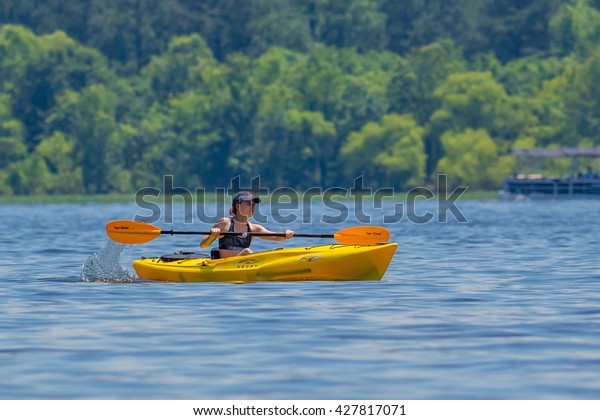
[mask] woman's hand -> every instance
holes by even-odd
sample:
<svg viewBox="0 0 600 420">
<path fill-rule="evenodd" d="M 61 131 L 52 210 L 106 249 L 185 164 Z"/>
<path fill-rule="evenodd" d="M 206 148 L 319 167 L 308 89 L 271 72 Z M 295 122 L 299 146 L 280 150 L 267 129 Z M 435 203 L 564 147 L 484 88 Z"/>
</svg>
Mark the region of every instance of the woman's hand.
<svg viewBox="0 0 600 420">
<path fill-rule="evenodd" d="M 294 236 L 294 231 L 292 230 L 286 229 L 285 232 L 285 238 L 288 239 Z"/>
<path fill-rule="evenodd" d="M 201 248 L 205 248 L 209 246 L 221 233 L 221 232 L 220 228 L 216 227 L 212 227 L 210 230 L 209 235 L 206 236 L 201 240 L 200 245 Z"/>
</svg>

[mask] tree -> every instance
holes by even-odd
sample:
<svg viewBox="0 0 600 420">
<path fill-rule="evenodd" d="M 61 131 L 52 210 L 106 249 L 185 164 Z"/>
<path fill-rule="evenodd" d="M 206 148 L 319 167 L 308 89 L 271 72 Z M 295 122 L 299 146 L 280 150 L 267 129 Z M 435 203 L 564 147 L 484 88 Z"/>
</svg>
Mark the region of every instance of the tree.
<svg viewBox="0 0 600 420">
<path fill-rule="evenodd" d="M 339 48 L 354 48 L 361 53 L 371 50 L 383 50 L 386 42 L 385 26 L 386 15 L 379 10 L 377 1 L 365 0 L 311 0 L 312 1 L 297 1 L 305 7 L 305 13 L 310 23 L 311 36 L 315 41 Z"/>
<path fill-rule="evenodd" d="M 344 168 L 347 176 L 355 178 L 364 174 L 366 180 L 380 186 L 391 186 L 403 188 L 419 185 L 423 180 L 425 173 L 425 156 L 423 140 L 423 130 L 412 117 L 405 115 L 390 114 L 383 117 L 380 123 L 367 123 L 360 131 L 351 133 L 341 152 L 344 160 Z"/>
<path fill-rule="evenodd" d="M 466 68 L 466 63 L 462 58 L 462 54 L 451 41 L 441 41 L 421 48 L 415 51 L 400 62 L 387 90 L 391 111 L 402 114 L 407 113 L 412 114 L 420 125 L 427 127 L 427 123 L 439 105 L 439 100 L 434 93 L 437 87 L 445 81 L 450 74 L 462 71 Z M 439 144 L 439 139 L 427 130 L 424 137 L 426 152 L 428 157 L 426 171 L 427 175 L 432 173 L 437 159 L 442 153 Z"/>
<path fill-rule="evenodd" d="M 177 0 L 103 0 L 101 1 L 92 1 L 91 12 L 86 31 L 85 42 L 90 46 L 98 49 L 115 64 L 122 74 L 137 74 L 141 68 L 147 64 L 153 55 L 159 55 L 163 53 L 172 37 L 179 34 L 194 32 L 191 30 L 181 31 L 182 24 L 186 28 L 189 17 L 184 14 Z"/>
<path fill-rule="evenodd" d="M 128 138 L 138 144 L 134 147 L 141 152 L 141 160 L 134 163 L 134 183 L 145 182 L 154 184 L 163 175 L 172 175 L 187 187 L 194 188 L 200 186 L 218 186 L 228 178 L 230 149 L 230 134 L 226 133 L 229 127 L 225 122 L 228 117 L 227 113 L 231 108 L 231 94 L 226 85 L 213 85 L 209 83 L 196 89 L 189 90 L 162 103 L 156 102 L 149 110 L 145 118 L 141 121 L 139 130 L 128 128 Z M 210 73 L 221 82 L 224 75 Z M 220 86 L 220 90 L 213 90 L 216 86 Z"/>
<path fill-rule="evenodd" d="M 117 99 L 116 95 L 101 85 L 92 85 L 80 92 L 70 91 L 65 92 L 58 100 L 57 105 L 48 117 L 47 124 L 53 134 L 47 141 L 46 146 L 43 141 L 38 148 L 44 146 L 47 150 L 58 149 L 68 154 L 71 149 L 77 166 L 81 169 L 83 188 L 86 193 L 106 193 L 112 191 L 127 191 L 131 186 L 129 173 L 123 170 L 123 160 L 122 156 L 123 146 L 119 128 L 116 118 Z"/>
<path fill-rule="evenodd" d="M 251 153 L 251 149 L 246 153 L 248 176 L 253 177 L 259 175 L 272 185 L 277 186 L 290 186 L 289 181 L 293 180 L 291 185 L 298 186 L 298 179 L 296 174 L 286 168 L 285 163 L 292 159 L 300 160 L 301 156 L 294 155 L 292 150 L 287 150 L 286 146 L 290 144 L 286 139 L 288 134 L 285 122 L 285 117 L 287 112 L 301 107 L 301 95 L 290 86 L 280 82 L 275 82 L 264 88 L 257 112 L 254 126 L 255 130 L 252 150 L 261 151 L 257 153 Z"/>
<path fill-rule="evenodd" d="M 589 0 L 575 0 L 574 4 L 565 3 L 561 5 L 560 9 L 550 21 L 550 29 L 553 40 L 553 44 L 555 51 L 562 55 L 575 54 L 582 58 L 588 56 L 600 43 L 600 11 L 589 5 Z"/>
<path fill-rule="evenodd" d="M 527 104 L 522 98 L 509 96 L 501 85 L 495 81 L 490 72 L 465 72 L 450 75 L 447 81 L 439 86 L 435 91 L 435 95 L 440 102 L 440 108 L 431 116 L 431 124 L 435 130 L 452 131 L 459 132 L 469 129 L 485 129 L 499 145 L 504 145 L 508 142 L 516 140 L 525 128 L 535 123 Z"/>
<path fill-rule="evenodd" d="M 253 2 L 253 6 L 250 12 L 250 18 L 246 26 L 250 34 L 252 40 L 247 52 L 255 56 L 266 51 L 271 47 L 276 46 L 292 50 L 304 52 L 310 49 L 311 41 L 307 20 L 300 9 L 296 7 L 293 0 L 263 0 Z"/>
<path fill-rule="evenodd" d="M 390 50 L 403 55 L 412 51 L 433 43 L 441 39 L 452 39 L 455 43 L 463 48 L 471 43 L 478 41 L 481 35 L 476 29 L 479 15 L 481 0 L 382 0 L 381 11 L 387 15 L 386 30 L 387 46 Z"/>
<path fill-rule="evenodd" d="M 47 166 L 42 156 L 35 154 L 30 154 L 24 159 L 16 162 L 10 167 L 5 176 L 6 181 L 11 187 L 13 192 L 20 195 L 33 194 L 44 194 L 48 192 L 50 174 Z"/>
<path fill-rule="evenodd" d="M 524 136 L 533 138 L 535 143 L 530 146 L 545 147 L 561 144 L 564 146 L 573 146 L 577 144 L 576 136 L 573 132 L 572 124 L 569 122 L 565 99 L 569 89 L 571 76 L 569 76 L 570 71 L 566 70 L 563 74 L 543 83 L 542 87 L 536 95 L 531 100 L 532 111 L 538 123 L 532 125 L 526 129 Z"/>
<path fill-rule="evenodd" d="M 2 81 L 1 90 L 10 91 L 14 91 L 25 76 L 28 67 L 32 61 L 37 60 L 42 53 L 42 49 L 39 39 L 29 30 L 23 27 L 12 25 L 5 25 L 0 28 L 0 81 Z"/>
<path fill-rule="evenodd" d="M 153 57 L 149 64 L 141 70 L 141 77 L 146 85 L 145 90 L 148 95 L 148 103 L 151 104 L 155 101 L 163 103 L 169 99 L 190 90 L 204 89 L 205 92 L 213 87 L 213 83 L 222 84 L 224 80 L 217 80 L 220 76 L 219 66 L 203 39 L 197 35 L 177 37 L 172 39 L 165 54 Z"/>
<path fill-rule="evenodd" d="M 481 12 L 477 19 L 478 24 L 477 31 L 479 39 L 464 46 L 468 55 L 492 51 L 503 63 L 523 56 L 539 53 L 545 53 L 550 50 L 551 40 L 549 25 L 550 18 L 555 14 L 563 0 L 484 0 Z"/>
<path fill-rule="evenodd" d="M 8 52 L 6 56 L 1 57 L 0 72 L 6 76 L 4 89 L 11 93 L 15 118 L 21 121 L 26 129 L 25 142 L 30 153 L 36 147 L 45 131 L 45 120 L 47 115 L 55 105 L 57 97 L 68 90 L 79 91 L 92 84 L 101 83 L 111 84 L 114 80 L 114 76 L 110 71 L 105 60 L 97 51 L 81 46 L 61 32 L 36 38 L 31 32 L 18 27 L 4 26 L 0 31 L 0 49 Z"/>
<path fill-rule="evenodd" d="M 537 94 L 543 87 L 544 83 L 549 81 L 561 75 L 571 65 L 573 60 L 566 58 L 551 57 L 544 59 L 533 57 L 523 57 L 509 62 L 503 65 L 498 65 L 492 71 L 496 80 L 501 83 L 509 95 L 519 95 L 527 97 L 531 97 Z"/>
<path fill-rule="evenodd" d="M 285 148 L 285 155 L 281 156 L 280 164 L 287 169 L 287 173 L 293 177 L 298 183 L 298 177 L 301 177 L 300 185 L 305 188 L 317 184 L 322 188 L 326 187 L 329 166 L 334 157 L 332 152 L 333 140 L 336 134 L 334 123 L 325 120 L 320 112 L 301 111 L 293 109 L 286 112 L 283 119 L 287 134 L 285 139 L 288 143 Z"/>
<path fill-rule="evenodd" d="M 434 168 L 445 152 L 441 140 L 446 132 L 461 133 L 467 130 L 484 130 L 487 136 L 491 137 L 501 152 L 508 152 L 510 145 L 522 135 L 528 127 L 535 126 L 536 120 L 531 109 L 531 105 L 521 97 L 507 95 L 503 87 L 494 80 L 490 72 L 466 72 L 449 75 L 447 81 L 438 86 L 434 94 L 439 102 L 439 107 L 430 118 L 428 137 L 429 165 Z"/>
<path fill-rule="evenodd" d="M 13 166 L 18 162 L 22 161 L 26 156 L 27 148 L 24 142 L 24 128 L 21 123 L 12 117 L 11 100 L 9 95 L 0 93 L 0 194 L 12 194 L 14 186 L 9 179 Z"/>
<path fill-rule="evenodd" d="M 393 77 L 390 81 L 388 91 L 388 96 L 390 104 L 390 110 L 397 113 L 411 113 L 422 126 L 427 122 L 437 107 L 437 100 L 434 95 L 435 89 L 448 78 L 450 74 L 466 70 L 466 64 L 462 57 L 462 53 L 455 47 L 451 41 L 441 41 L 423 47 L 410 54 L 400 62 Z"/>
<path fill-rule="evenodd" d="M 176 25 L 179 29 L 178 35 L 186 35 L 197 33 L 205 39 L 217 60 L 224 61 L 230 53 L 249 53 L 253 49 L 252 45 L 256 29 L 250 28 L 257 18 L 270 14 L 269 9 L 278 6 L 274 1 L 266 2 L 262 0 L 205 0 L 201 1 L 195 0 L 178 0 L 176 6 L 179 10 Z M 285 24 L 285 20 L 279 20 L 280 28 Z M 262 52 L 255 48 L 254 55 Z M 276 36 L 275 31 L 271 36 Z M 286 8 L 284 3 L 282 8 Z"/>
<path fill-rule="evenodd" d="M 10 96 L 6 94 L 0 94 L 0 170 L 4 169 L 11 163 L 19 160 L 26 156 L 27 149 L 23 141 L 24 135 L 24 128 L 20 122 L 12 117 Z"/>
<path fill-rule="evenodd" d="M 221 122 L 222 146 L 220 151 L 226 159 L 226 170 L 220 171 L 221 177 L 217 182 L 220 186 L 229 183 L 227 177 L 233 175 L 243 175 L 247 177 L 254 171 L 253 146 L 254 140 L 255 124 L 264 85 L 269 85 L 271 80 L 276 80 L 278 76 L 270 73 L 278 73 L 280 65 L 285 66 L 285 59 L 281 62 L 277 61 L 283 57 L 273 54 L 272 61 L 264 58 L 270 53 L 266 53 L 257 60 L 253 61 L 241 54 L 231 54 L 228 58 L 224 71 L 230 98 L 229 104 L 223 111 L 223 117 Z M 264 66 L 258 62 L 264 59 L 269 63 Z M 270 51 L 276 50 L 285 54 L 284 50 L 274 48 Z"/>
<path fill-rule="evenodd" d="M 39 34 L 46 34 L 58 31 L 66 32 L 69 36 L 76 39 L 81 42 L 86 42 L 87 30 L 88 25 L 94 3 L 98 3 L 100 0 L 83 0 L 68 2 L 60 0 L 3 0 L 0 9 L 0 24 L 7 23 L 19 24 L 25 26 Z"/>
<path fill-rule="evenodd" d="M 592 56 L 583 63 L 575 68 L 568 85 L 564 92 L 564 96 L 566 117 L 570 128 L 571 138 L 565 139 L 565 143 L 575 145 L 582 141 L 591 140 L 595 145 L 600 144 L 600 50 L 597 50 Z"/>
<path fill-rule="evenodd" d="M 436 173 L 447 174 L 449 182 L 454 185 L 464 185 L 476 189 L 492 189 L 500 186 L 504 177 L 512 172 L 515 163 L 514 157 L 509 155 L 499 156 L 498 149 L 495 143 L 484 129 L 473 130 L 469 128 L 463 132 L 446 132 L 440 139 L 446 155 L 438 161 Z"/>
<path fill-rule="evenodd" d="M 307 110 L 320 112 L 326 120 L 334 123 L 336 135 L 332 140 L 331 154 L 336 158 L 328 160 L 329 167 L 327 171 L 331 175 L 341 172 L 341 163 L 337 159 L 341 148 L 349 133 L 358 130 L 369 121 L 378 120 L 387 112 L 389 107 L 386 89 L 398 59 L 397 55 L 372 51 L 362 54 L 350 49 L 339 50 L 331 47 L 317 46 L 310 51 L 306 58 L 291 69 L 291 84 L 300 94 L 299 100 L 302 104 L 300 108 Z M 340 180 L 332 176 L 325 183 Z"/>
<path fill-rule="evenodd" d="M 44 193 L 55 193 L 64 194 L 81 193 L 85 192 L 83 177 L 83 168 L 77 165 L 75 158 L 75 143 L 74 139 L 67 139 L 63 132 L 57 131 L 50 137 L 45 139 L 39 144 L 34 152 L 31 156 L 35 158 L 42 158 L 47 169 L 43 171 L 45 174 L 45 189 Z"/>
</svg>

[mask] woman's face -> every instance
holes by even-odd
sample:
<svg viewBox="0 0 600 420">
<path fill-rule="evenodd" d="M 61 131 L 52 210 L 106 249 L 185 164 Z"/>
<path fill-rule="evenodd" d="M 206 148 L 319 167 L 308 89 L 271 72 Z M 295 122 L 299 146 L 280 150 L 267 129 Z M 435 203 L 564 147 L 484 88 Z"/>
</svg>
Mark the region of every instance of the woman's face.
<svg viewBox="0 0 600 420">
<path fill-rule="evenodd" d="M 255 203 L 252 201 L 241 201 L 238 206 L 238 211 L 241 215 L 249 217 L 253 214 Z"/>
</svg>

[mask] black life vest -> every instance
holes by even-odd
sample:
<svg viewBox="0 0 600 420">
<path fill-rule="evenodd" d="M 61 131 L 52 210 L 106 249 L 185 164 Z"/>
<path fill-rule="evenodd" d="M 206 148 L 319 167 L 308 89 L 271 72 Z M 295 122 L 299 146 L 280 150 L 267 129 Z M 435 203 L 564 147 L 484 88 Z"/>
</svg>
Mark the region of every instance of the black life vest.
<svg viewBox="0 0 600 420">
<path fill-rule="evenodd" d="M 242 250 L 250 247 L 252 239 L 251 235 L 244 237 L 233 235 L 226 235 L 219 239 L 219 249 L 236 250 Z M 235 232 L 234 227 L 235 220 L 232 216 L 230 224 L 229 232 Z M 251 232 L 250 224 L 247 222 L 247 232 Z"/>
</svg>

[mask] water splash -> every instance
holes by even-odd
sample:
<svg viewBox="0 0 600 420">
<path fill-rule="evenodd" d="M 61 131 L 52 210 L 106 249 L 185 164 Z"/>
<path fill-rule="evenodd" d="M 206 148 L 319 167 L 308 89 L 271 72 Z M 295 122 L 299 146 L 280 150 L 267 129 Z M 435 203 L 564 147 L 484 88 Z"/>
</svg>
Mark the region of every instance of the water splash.
<svg viewBox="0 0 600 420">
<path fill-rule="evenodd" d="M 120 256 L 124 248 L 124 244 L 119 243 L 109 240 L 106 246 L 97 253 L 90 255 L 83 264 L 81 271 L 81 281 L 88 282 L 134 282 L 135 276 L 131 275 L 127 270 L 120 266 L 119 262 Z"/>
</svg>

